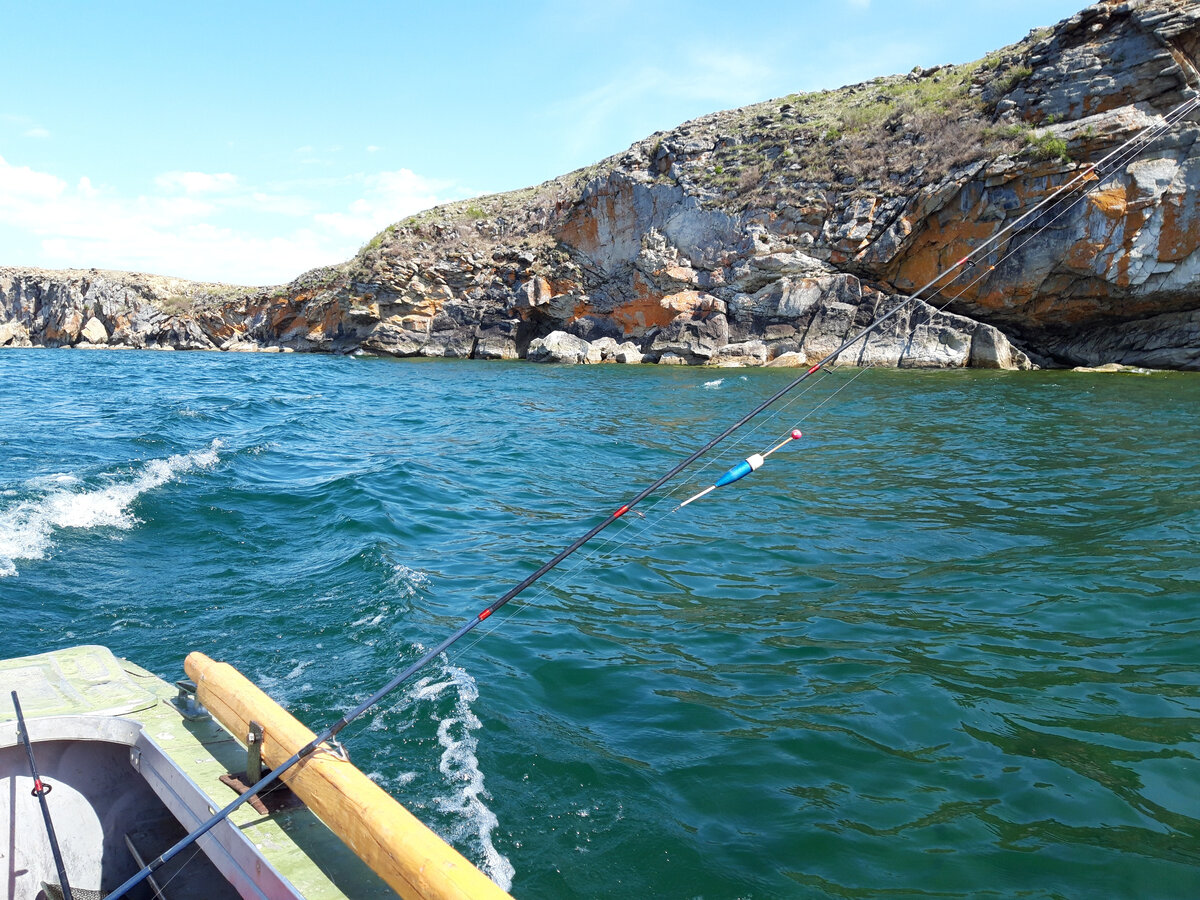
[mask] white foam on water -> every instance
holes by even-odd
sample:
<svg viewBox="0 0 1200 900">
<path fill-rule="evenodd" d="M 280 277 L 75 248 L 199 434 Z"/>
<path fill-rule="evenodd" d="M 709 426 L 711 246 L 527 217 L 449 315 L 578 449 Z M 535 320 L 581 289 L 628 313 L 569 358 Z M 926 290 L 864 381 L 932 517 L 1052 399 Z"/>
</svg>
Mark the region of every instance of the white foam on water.
<svg viewBox="0 0 1200 900">
<path fill-rule="evenodd" d="M 475 680 L 463 669 L 444 662 L 444 674 L 440 681 L 428 676 L 415 683 L 410 693 L 414 700 L 435 700 L 448 690 L 456 693 L 453 712 L 439 722 L 437 733 L 438 740 L 443 749 L 439 769 L 452 793 L 434 798 L 438 809 L 454 815 L 459 823 L 454 838 L 477 838 L 483 856 L 483 870 L 496 884 L 506 891 L 510 889 L 515 870 L 509 859 L 497 850 L 492 840 L 492 834 L 498 823 L 497 817 L 483 801 L 491 798 L 484 786 L 484 778 L 476 753 L 478 744 L 474 732 L 482 725 L 471 709 L 470 704 L 479 697 Z"/>
<path fill-rule="evenodd" d="M 369 614 L 351 623 L 351 628 L 362 627 L 372 627 L 380 624 L 384 619 L 386 611 L 386 606 L 384 612 L 380 612 L 374 615 Z"/>
<path fill-rule="evenodd" d="M 285 676 L 285 680 L 292 680 L 300 676 L 312 664 L 312 660 L 298 661 L 291 672 Z"/>
<path fill-rule="evenodd" d="M 705 382 L 704 383 L 702 388 L 712 390 L 719 389 L 725 380 L 723 378 Z"/>
<path fill-rule="evenodd" d="M 81 479 L 70 473 L 50 473 L 50 474 L 34 477 L 27 482 L 27 486 L 32 489 L 49 491 L 58 488 L 66 488 L 79 483 Z"/>
<path fill-rule="evenodd" d="M 404 597 L 409 598 L 416 596 L 417 592 L 428 587 L 430 583 L 429 577 L 424 573 L 400 563 L 392 564 L 393 573 L 388 580 L 390 585 L 395 589 L 402 592 Z"/>
<path fill-rule="evenodd" d="M 150 459 L 131 477 L 124 477 L 105 487 L 88 490 L 72 490 L 81 481 L 77 476 L 67 473 L 40 476 L 29 481 L 26 486 L 29 490 L 45 492 L 40 496 L 19 501 L 0 510 L 0 577 L 18 575 L 15 561 L 41 559 L 52 545 L 55 533 L 65 528 L 82 529 L 109 527 L 126 530 L 139 523 L 129 510 L 134 501 L 143 494 L 158 487 L 191 470 L 211 468 L 219 459 L 220 440 L 214 440 L 207 448 L 162 459 Z"/>
</svg>

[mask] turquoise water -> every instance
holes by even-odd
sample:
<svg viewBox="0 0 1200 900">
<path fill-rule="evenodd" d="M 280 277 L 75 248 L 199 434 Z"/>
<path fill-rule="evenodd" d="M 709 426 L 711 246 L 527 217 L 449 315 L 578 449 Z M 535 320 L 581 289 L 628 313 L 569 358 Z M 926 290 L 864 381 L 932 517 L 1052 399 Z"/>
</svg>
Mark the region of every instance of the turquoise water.
<svg viewBox="0 0 1200 900">
<path fill-rule="evenodd" d="M 587 556 L 506 607 L 385 707 L 343 733 L 354 760 L 519 897 L 1186 897 L 1200 893 L 1200 377 L 1040 373 L 838 371 L 822 377 L 781 416 L 687 481 L 674 496 L 619 521 Z M 0 624 L 7 656 L 96 641 L 174 680 L 191 648 L 234 663 L 315 728 L 330 722 L 678 459 L 793 376 L 775 371 L 576 367 L 290 356 L 0 351 Z M 750 478 L 671 515 L 676 502 L 801 420 L 805 434 Z"/>
</svg>

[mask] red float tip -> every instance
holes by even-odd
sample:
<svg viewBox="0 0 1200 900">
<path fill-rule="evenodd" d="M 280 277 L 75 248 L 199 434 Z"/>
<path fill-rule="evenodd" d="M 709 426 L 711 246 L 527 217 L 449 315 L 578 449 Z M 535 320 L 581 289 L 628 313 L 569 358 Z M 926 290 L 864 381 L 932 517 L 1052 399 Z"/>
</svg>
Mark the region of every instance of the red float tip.
<svg viewBox="0 0 1200 900">
<path fill-rule="evenodd" d="M 791 438 L 794 440 L 802 438 L 802 432 L 798 429 L 793 429 L 791 433 Z"/>
</svg>

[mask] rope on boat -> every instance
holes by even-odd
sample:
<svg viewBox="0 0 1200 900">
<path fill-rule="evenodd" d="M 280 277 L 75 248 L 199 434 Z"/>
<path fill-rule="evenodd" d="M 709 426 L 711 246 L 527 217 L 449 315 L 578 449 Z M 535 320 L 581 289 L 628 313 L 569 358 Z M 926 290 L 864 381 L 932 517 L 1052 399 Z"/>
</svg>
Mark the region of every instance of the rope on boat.
<svg viewBox="0 0 1200 900">
<path fill-rule="evenodd" d="M 823 358 L 649 484 L 533 572 L 471 618 L 348 713 L 267 774 L 213 816 L 143 868 L 109 895 L 110 900 L 117 900 L 205 834 L 307 756 L 335 745 L 337 734 L 436 658 L 673 478 L 813 376 L 835 362 L 841 354 L 932 290 L 929 300 L 942 295 L 962 273 L 976 266 L 975 258 L 997 246 L 1002 241 L 1028 225 L 1035 225 L 1037 216 L 1082 186 L 1083 192 L 1045 222 L 1037 226 L 1027 239 L 1015 247 L 1009 247 L 1002 256 L 939 308 L 939 312 L 1056 221 L 1093 189 L 1134 159 L 1140 151 L 1167 132 L 1200 105 L 1200 94 L 1196 94 L 1080 172 L 1008 225 L 850 337 Z M 765 458 L 801 436 L 798 428 L 763 454 L 753 454 L 720 477 L 716 484 L 683 502 L 677 509 L 720 487 L 738 480 L 762 466 Z M 932 291 L 946 275 L 953 275 L 949 282 Z"/>
</svg>

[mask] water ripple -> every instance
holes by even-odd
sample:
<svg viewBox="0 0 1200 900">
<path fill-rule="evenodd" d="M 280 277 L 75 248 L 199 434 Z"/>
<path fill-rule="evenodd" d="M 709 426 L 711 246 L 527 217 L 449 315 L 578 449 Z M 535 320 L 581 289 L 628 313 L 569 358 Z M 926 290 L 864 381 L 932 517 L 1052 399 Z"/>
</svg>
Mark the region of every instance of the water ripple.
<svg viewBox="0 0 1200 900">
<path fill-rule="evenodd" d="M 701 463 L 671 498 L 654 498 L 473 633 L 459 650 L 344 735 L 357 762 L 518 896 L 1181 897 L 1200 893 L 1200 679 L 1194 657 L 1200 634 L 1200 379 L 1179 374 L 1125 379 L 1078 373 L 868 372 L 832 372 L 750 439 Z M 313 728 L 332 721 L 712 433 L 782 384 L 787 373 L 755 371 L 719 379 L 699 370 L 170 354 L 8 353 L 0 361 L 0 622 L 13 654 L 97 640 L 173 679 L 191 647 L 235 663 Z M 671 515 L 679 500 L 801 420 L 805 434 L 751 477 Z"/>
</svg>

